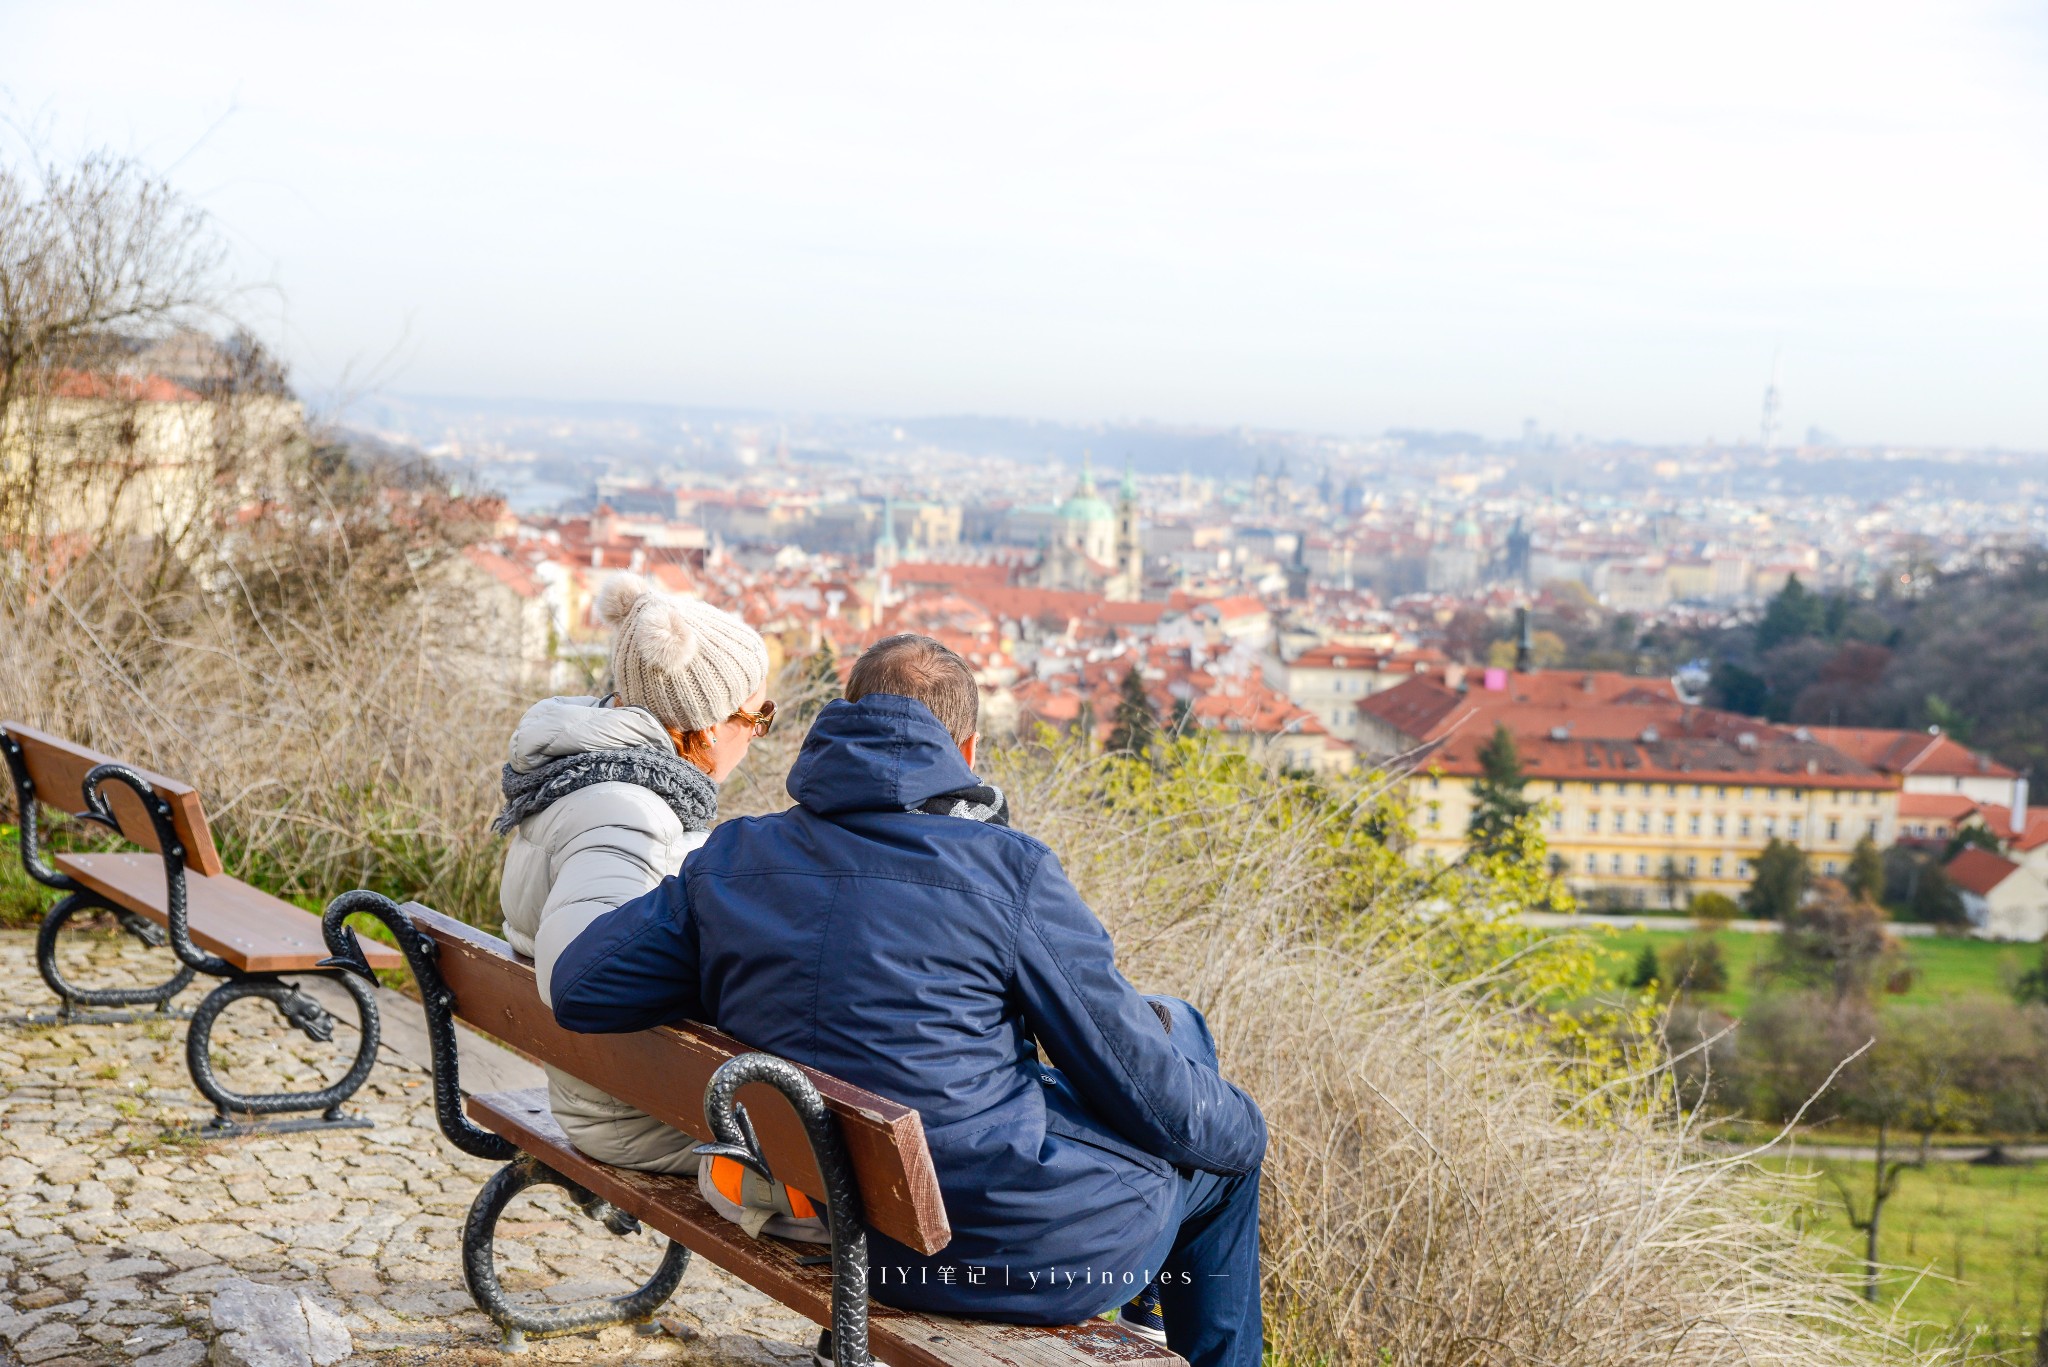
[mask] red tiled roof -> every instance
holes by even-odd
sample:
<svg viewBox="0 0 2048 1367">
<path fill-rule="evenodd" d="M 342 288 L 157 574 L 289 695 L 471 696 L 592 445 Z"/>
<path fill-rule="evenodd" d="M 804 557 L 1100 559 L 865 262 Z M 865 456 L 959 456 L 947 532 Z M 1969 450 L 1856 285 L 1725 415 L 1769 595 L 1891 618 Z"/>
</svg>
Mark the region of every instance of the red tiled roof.
<svg viewBox="0 0 2048 1367">
<path fill-rule="evenodd" d="M 898 586 L 925 585 L 948 587 L 972 585 L 1002 587 L 1010 583 L 1013 567 L 1001 564 L 979 564 L 932 562 L 902 562 L 892 567 L 889 572 L 892 583 Z"/>
<path fill-rule="evenodd" d="M 2026 815 L 2026 830 L 2014 831 L 2012 820 L 2012 812 L 2010 806 L 1995 804 L 1977 804 L 1976 810 L 1989 829 L 2016 850 L 2026 853 L 2048 843 L 2048 811 L 2030 807 Z M 1908 795 L 1901 799 L 1902 809 L 1907 798 L 1918 795 Z"/>
<path fill-rule="evenodd" d="M 1821 743 L 1765 729 L 1734 731 L 1727 723 L 1751 720 L 1692 708 L 1681 716 L 1663 717 L 1633 737 L 1576 736 L 1558 740 L 1551 732 L 1523 733 L 1510 724 L 1525 773 L 1533 779 L 1609 780 L 1693 784 L 1739 784 L 1884 791 L 1897 789 L 1897 781 Z M 1491 739 L 1497 719 L 1481 709 L 1445 731 L 1426 761 L 1427 766 L 1453 776 L 1476 777 L 1484 772 L 1476 754 Z"/>
<path fill-rule="evenodd" d="M 1818 739 L 1857 758 L 1864 763 L 1890 773 L 1934 776 L 2012 778 L 2018 777 L 2013 770 L 1943 734 L 1917 731 L 1869 728 L 1813 727 L 1809 731 Z"/>
<path fill-rule="evenodd" d="M 1906 792 L 1899 798 L 1899 815 L 1902 820 L 1912 818 L 1952 821 L 1961 821 L 1979 810 L 1977 802 L 1962 794 L 1929 794 Z"/>
<path fill-rule="evenodd" d="M 498 552 L 479 546 L 469 546 L 463 550 L 464 557 L 521 597 L 531 598 L 541 596 L 545 587 L 524 567 Z"/>
<path fill-rule="evenodd" d="M 1430 648 L 1404 652 L 1368 650 L 1357 646 L 1321 645 L 1304 652 L 1293 661 L 1289 667 L 1311 669 L 1340 669 L 1379 672 L 1394 670 L 1416 672 L 1445 662 L 1447 657 L 1440 651 Z"/>
<path fill-rule="evenodd" d="M 196 402 L 203 398 L 200 394 L 161 376 L 110 375 L 65 368 L 54 373 L 48 390 L 53 397 L 77 399 L 118 399 L 131 402 Z"/>
<path fill-rule="evenodd" d="M 1089 611 L 1090 619 L 1107 625 L 1124 626 L 1156 626 L 1170 610 L 1165 602 L 1153 601 L 1115 601 L 1103 600 Z"/>
<path fill-rule="evenodd" d="M 1418 675 L 1362 700 L 1357 705 L 1359 710 L 1383 722 L 1403 736 L 1421 739 L 1430 736 L 1447 718 L 1459 713 L 1465 704 L 1464 696 L 1430 675 Z"/>
<path fill-rule="evenodd" d="M 2018 865 L 1984 849 L 1972 847 L 1964 850 L 1946 865 L 1944 870 L 1951 882 L 1961 890 L 1980 896 L 1987 896 L 2010 875 L 2018 870 Z"/>
</svg>

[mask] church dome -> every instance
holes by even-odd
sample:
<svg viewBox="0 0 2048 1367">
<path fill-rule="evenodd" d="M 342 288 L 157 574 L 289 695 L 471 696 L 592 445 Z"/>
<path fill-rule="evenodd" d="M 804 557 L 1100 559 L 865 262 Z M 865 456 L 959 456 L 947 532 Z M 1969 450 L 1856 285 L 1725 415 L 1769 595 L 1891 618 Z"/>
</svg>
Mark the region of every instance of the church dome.
<svg viewBox="0 0 2048 1367">
<path fill-rule="evenodd" d="M 1108 504 L 1096 494 L 1090 457 L 1084 452 L 1081 477 L 1074 493 L 1060 508 L 1059 517 L 1068 522 L 1108 522 L 1114 520 L 1114 513 Z"/>
</svg>

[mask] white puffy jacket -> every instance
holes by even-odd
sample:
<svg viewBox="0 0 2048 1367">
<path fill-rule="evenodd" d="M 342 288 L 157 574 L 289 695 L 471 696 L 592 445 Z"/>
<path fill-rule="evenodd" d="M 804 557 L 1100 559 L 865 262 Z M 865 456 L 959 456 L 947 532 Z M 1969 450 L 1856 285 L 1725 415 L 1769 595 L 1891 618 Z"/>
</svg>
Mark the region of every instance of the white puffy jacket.
<svg viewBox="0 0 2048 1367">
<path fill-rule="evenodd" d="M 680 869 L 686 856 L 704 843 L 709 832 L 686 830 L 674 810 L 652 791 L 629 783 L 599 783 L 577 790 L 521 822 L 511 833 L 501 883 L 501 901 L 506 937 L 520 953 L 534 957 L 540 995 L 549 1001 L 555 956 L 597 917 L 649 890 Z M 599 1161 L 654 1171 L 687 1174 L 695 1171 L 694 1140 L 566 1074 L 549 1067 L 550 1108 L 576 1148 Z M 671 750 L 671 740 L 652 714 L 640 708 L 604 706 L 596 697 L 557 697 L 535 704 L 525 715 L 510 742 L 509 764 L 524 773 L 560 757 L 600 750 L 634 748 Z"/>
</svg>

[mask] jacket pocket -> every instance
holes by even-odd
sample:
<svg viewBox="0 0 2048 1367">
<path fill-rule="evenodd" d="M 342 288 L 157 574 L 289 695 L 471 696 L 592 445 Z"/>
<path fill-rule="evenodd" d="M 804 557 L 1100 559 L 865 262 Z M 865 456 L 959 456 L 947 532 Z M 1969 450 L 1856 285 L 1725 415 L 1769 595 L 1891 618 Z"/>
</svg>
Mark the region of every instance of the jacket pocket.
<svg viewBox="0 0 2048 1367">
<path fill-rule="evenodd" d="M 1126 1161 L 1160 1177 L 1172 1176 L 1174 1169 L 1167 1160 L 1147 1152 L 1112 1132 L 1091 1117 L 1071 1116 L 1049 1096 L 1045 1119 L 1045 1132 L 1106 1153 Z"/>
</svg>

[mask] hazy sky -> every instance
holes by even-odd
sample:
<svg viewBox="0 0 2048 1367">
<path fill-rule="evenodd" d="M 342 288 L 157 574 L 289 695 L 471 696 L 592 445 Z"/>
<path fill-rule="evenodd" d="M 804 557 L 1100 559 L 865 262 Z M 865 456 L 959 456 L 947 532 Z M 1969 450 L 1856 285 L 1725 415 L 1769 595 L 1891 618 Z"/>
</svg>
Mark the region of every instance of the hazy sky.
<svg viewBox="0 0 2048 1367">
<path fill-rule="evenodd" d="M 368 374 L 395 391 L 633 399 L 887 413 L 959 412 L 1252 424 L 1369 432 L 1392 426 L 1462 427 L 1506 436 L 1531 416 L 1548 429 L 1658 440 L 1750 436 L 1779 346 L 1787 430 L 1817 425 L 1845 439 L 2048 446 L 2048 26 L 2038 5 L 1720 0 L 1715 3 L 965 4 L 472 5 L 118 4 L 0 0 L 0 91 L 16 125 L 42 128 L 61 149 L 102 142 L 166 168 L 232 235 L 246 277 L 276 286 L 248 300 L 312 386 Z"/>
</svg>

